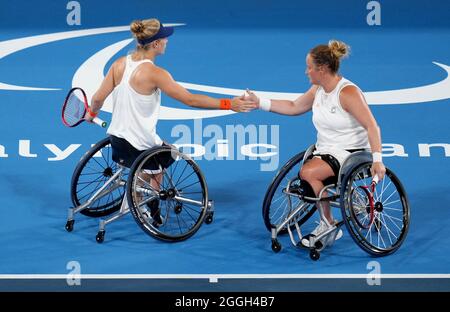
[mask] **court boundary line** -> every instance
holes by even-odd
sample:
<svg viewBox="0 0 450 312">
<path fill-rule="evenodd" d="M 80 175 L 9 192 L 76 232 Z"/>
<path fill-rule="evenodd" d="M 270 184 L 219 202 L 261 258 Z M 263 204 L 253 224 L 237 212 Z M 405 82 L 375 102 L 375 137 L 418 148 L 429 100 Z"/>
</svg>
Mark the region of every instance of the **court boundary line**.
<svg viewBox="0 0 450 312">
<path fill-rule="evenodd" d="M 207 279 L 211 280 L 226 279 L 302 279 L 331 279 L 335 278 L 354 279 L 372 277 L 396 279 L 396 278 L 413 279 L 446 279 L 450 278 L 450 274 L 377 274 L 369 272 L 362 274 L 74 274 L 69 272 L 65 274 L 0 274 L 0 280 L 13 279 L 65 279 L 69 278 L 92 279 Z"/>
</svg>

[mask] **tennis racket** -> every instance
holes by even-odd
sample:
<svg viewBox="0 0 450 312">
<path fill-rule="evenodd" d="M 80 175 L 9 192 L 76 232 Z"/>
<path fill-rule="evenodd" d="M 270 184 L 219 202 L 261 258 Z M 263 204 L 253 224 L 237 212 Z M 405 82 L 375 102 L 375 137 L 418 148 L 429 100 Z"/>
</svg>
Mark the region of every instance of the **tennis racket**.
<svg viewBox="0 0 450 312">
<path fill-rule="evenodd" d="M 64 102 L 62 109 L 62 120 L 65 125 L 69 127 L 75 127 L 85 121 L 84 116 L 89 111 L 89 107 L 86 95 L 83 89 L 76 87 L 70 90 Z M 94 123 L 104 128 L 107 126 L 107 122 L 104 121 L 97 117 L 96 116 L 93 120 Z"/>
</svg>

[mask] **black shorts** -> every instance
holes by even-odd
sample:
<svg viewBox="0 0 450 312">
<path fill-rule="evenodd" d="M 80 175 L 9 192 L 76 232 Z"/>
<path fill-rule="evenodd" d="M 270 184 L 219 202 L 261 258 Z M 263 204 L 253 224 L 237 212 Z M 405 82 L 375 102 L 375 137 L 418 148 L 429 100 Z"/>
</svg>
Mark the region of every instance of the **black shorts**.
<svg viewBox="0 0 450 312">
<path fill-rule="evenodd" d="M 128 140 L 111 135 L 110 138 L 112 150 L 112 159 L 116 162 L 123 166 L 130 168 L 134 162 L 145 150 L 142 151 L 138 150 L 127 141 Z M 175 159 L 172 158 L 170 151 L 159 153 L 155 159 L 149 159 L 144 166 L 143 169 L 152 170 L 166 169 L 167 168 L 174 163 Z M 163 143 L 162 146 L 168 146 L 168 144 Z"/>
</svg>

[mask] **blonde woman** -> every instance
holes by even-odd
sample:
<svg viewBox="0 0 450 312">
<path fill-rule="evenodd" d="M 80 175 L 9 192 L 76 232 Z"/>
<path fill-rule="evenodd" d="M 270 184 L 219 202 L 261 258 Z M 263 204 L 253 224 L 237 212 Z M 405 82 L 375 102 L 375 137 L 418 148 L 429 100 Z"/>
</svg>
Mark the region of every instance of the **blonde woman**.
<svg viewBox="0 0 450 312">
<path fill-rule="evenodd" d="M 92 98 L 90 107 L 85 117 L 89 122 L 96 116 L 109 94 L 113 93 L 113 103 L 112 120 L 107 132 L 110 136 L 113 153 L 113 160 L 127 167 L 131 167 L 135 159 L 144 151 L 155 146 L 161 146 L 163 142 L 156 132 L 156 125 L 158 121 L 161 101 L 161 92 L 189 106 L 200 108 L 221 109 L 230 109 L 237 112 L 247 112 L 257 107 L 253 102 L 236 97 L 232 99 L 218 99 L 203 95 L 193 94 L 177 83 L 172 77 L 168 71 L 156 65 L 157 56 L 164 54 L 168 43 L 168 37 L 172 35 L 174 31 L 173 27 L 166 27 L 156 19 L 132 21 L 130 28 L 137 43 L 135 51 L 131 54 L 120 58 L 113 63 L 101 85 Z M 151 177 L 152 186 L 159 189 L 161 174 L 156 174 Z M 165 159 L 159 160 L 163 166 L 170 166 L 171 162 L 170 155 Z M 157 200 L 151 205 L 153 218 L 158 206 Z"/>
</svg>

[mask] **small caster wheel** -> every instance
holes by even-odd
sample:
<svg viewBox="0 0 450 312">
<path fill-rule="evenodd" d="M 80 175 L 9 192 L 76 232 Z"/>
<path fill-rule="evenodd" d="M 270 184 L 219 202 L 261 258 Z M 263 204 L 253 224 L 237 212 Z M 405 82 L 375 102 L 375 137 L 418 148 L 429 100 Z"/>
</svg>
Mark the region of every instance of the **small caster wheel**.
<svg viewBox="0 0 450 312">
<path fill-rule="evenodd" d="M 310 257 L 313 261 L 317 261 L 320 257 L 320 253 L 317 250 L 313 249 L 311 250 L 310 251 Z"/>
<path fill-rule="evenodd" d="M 74 221 L 76 220 L 68 220 L 65 226 L 66 231 L 71 232 L 73 231 Z"/>
<path fill-rule="evenodd" d="M 314 245 L 316 251 L 318 250 L 322 250 L 324 247 L 323 243 L 319 240 L 320 241 L 316 241 Z"/>
<path fill-rule="evenodd" d="M 98 243 L 102 243 L 104 240 L 105 232 L 106 231 L 102 230 L 98 232 L 96 236 L 96 240 Z"/>
<path fill-rule="evenodd" d="M 183 207 L 181 203 L 177 203 L 174 209 L 174 211 L 176 214 L 180 214 L 182 211 L 182 207 Z"/>
<path fill-rule="evenodd" d="M 282 248 L 282 247 L 278 240 L 274 239 L 273 241 L 272 239 L 272 246 L 271 246 L 273 251 L 276 253 L 278 253 Z"/>
<path fill-rule="evenodd" d="M 213 220 L 213 213 L 211 213 L 213 212 L 209 213 L 206 215 L 205 222 L 207 224 L 211 224 Z"/>
</svg>

